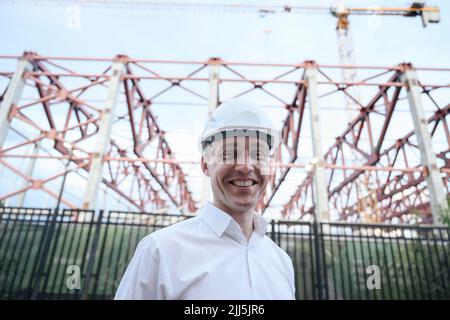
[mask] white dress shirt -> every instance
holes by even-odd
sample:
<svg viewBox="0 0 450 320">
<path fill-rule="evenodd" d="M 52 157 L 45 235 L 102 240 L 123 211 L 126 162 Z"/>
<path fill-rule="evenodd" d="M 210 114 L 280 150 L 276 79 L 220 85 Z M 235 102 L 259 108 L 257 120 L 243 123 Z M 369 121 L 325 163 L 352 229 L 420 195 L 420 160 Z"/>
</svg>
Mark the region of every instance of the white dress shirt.
<svg viewBox="0 0 450 320">
<path fill-rule="evenodd" d="M 116 292 L 115 299 L 256 299 L 264 300 L 273 299 L 294 299 L 295 288 L 294 283 L 294 271 L 290 257 L 265 234 L 267 224 L 260 214 L 254 214 L 254 230 L 248 242 L 240 227 L 231 216 L 208 202 L 197 216 L 156 231 L 141 240 Z"/>
</svg>

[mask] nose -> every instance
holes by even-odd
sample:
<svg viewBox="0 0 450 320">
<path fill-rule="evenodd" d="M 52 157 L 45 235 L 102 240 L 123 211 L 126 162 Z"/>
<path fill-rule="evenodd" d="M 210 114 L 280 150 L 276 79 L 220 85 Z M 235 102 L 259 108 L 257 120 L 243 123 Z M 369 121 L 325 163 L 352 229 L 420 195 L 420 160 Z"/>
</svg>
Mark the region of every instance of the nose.
<svg viewBox="0 0 450 320">
<path fill-rule="evenodd" d="M 237 163 L 235 166 L 235 170 L 240 172 L 244 174 L 246 174 L 250 172 L 254 171 L 254 167 L 253 164 L 248 162 L 249 161 L 243 161 L 245 162 Z"/>
<path fill-rule="evenodd" d="M 248 137 L 246 137 L 245 142 L 243 140 L 243 144 L 241 152 L 238 152 L 237 158 L 235 164 L 235 170 L 240 172 L 244 174 L 246 174 L 253 171 L 254 169 L 254 164 L 250 157 L 248 143 Z"/>
</svg>

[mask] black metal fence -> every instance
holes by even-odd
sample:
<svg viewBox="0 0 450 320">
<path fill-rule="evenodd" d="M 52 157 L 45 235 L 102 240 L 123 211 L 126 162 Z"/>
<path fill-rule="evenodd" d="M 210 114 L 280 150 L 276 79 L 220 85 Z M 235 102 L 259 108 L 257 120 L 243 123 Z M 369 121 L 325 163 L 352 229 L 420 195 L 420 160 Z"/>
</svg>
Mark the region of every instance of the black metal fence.
<svg viewBox="0 0 450 320">
<path fill-rule="evenodd" d="M 0 207 L 0 299 L 111 299 L 140 239 L 154 231 L 190 217 L 164 214 L 133 213 L 113 211 L 105 212 L 70 210 L 57 211 L 46 209 Z M 296 274 L 296 299 L 450 299 L 450 229 L 442 227 L 407 226 L 325 223 L 318 224 L 306 222 L 271 221 L 267 234 L 291 256 Z M 80 279 L 78 284 L 74 279 L 78 274 Z"/>
</svg>

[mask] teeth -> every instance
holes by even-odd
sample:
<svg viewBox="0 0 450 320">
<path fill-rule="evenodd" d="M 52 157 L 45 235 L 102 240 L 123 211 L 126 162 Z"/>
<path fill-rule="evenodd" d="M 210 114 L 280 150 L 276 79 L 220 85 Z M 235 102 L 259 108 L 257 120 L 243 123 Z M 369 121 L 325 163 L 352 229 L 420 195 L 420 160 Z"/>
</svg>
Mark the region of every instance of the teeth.
<svg viewBox="0 0 450 320">
<path fill-rule="evenodd" d="M 248 187 L 253 185 L 253 180 L 236 180 L 232 181 L 232 183 L 233 184 L 240 187 Z"/>
</svg>

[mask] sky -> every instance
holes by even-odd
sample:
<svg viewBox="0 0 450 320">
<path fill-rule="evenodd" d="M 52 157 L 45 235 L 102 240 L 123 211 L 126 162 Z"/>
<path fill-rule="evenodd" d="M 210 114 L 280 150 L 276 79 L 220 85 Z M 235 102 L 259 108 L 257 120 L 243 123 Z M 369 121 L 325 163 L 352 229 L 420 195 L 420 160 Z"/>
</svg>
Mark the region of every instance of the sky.
<svg viewBox="0 0 450 320">
<path fill-rule="evenodd" d="M 58 55 L 111 57 L 118 53 L 123 53 L 133 57 L 187 60 L 201 60 L 216 56 L 229 61 L 275 62 L 294 63 L 312 58 L 321 63 L 338 63 L 335 29 L 336 19 L 327 14 L 274 14 L 263 17 L 256 13 L 238 12 L 164 10 L 89 7 L 79 6 L 79 24 L 73 22 L 74 6 L 40 6 L 1 4 L 0 10 L 2 37 L 2 53 L 19 54 L 25 50 L 33 50 L 42 55 Z M 356 59 L 358 64 L 392 65 L 407 60 L 419 66 L 443 66 L 447 64 L 449 48 L 448 34 L 450 23 L 447 18 L 450 5 L 447 1 L 428 1 L 428 5 L 440 5 L 441 23 L 422 28 L 420 18 L 351 16 L 351 25 Z M 347 6 L 408 6 L 409 1 L 360 1 L 346 1 Z M 291 4 L 299 4 L 327 6 L 334 1 L 292 1 Z M 241 1 L 241 3 L 255 4 L 255 1 Z M 12 1 L 0 1 L 7 4 Z M 271 30 L 268 34 L 263 30 Z M 280 0 L 279 4 L 287 3 Z"/>
<path fill-rule="evenodd" d="M 242 12 L 166 10 L 137 9 L 112 6 L 108 8 L 102 7 L 68 5 L 52 6 L 24 5 L 17 1 L 0 1 L 0 31 L 2 38 L 0 55 L 20 55 L 24 51 L 33 51 L 47 56 L 113 57 L 117 54 L 125 54 L 133 58 L 204 61 L 211 57 L 219 57 L 226 61 L 273 63 L 297 63 L 307 60 L 314 60 L 321 64 L 338 64 L 339 60 L 335 28 L 336 19 L 329 14 L 269 14 L 263 17 L 257 13 Z M 441 12 L 441 22 L 423 28 L 420 18 L 365 16 L 351 16 L 351 28 L 356 64 L 361 65 L 390 66 L 403 62 L 411 62 L 416 66 L 450 68 L 450 34 L 450 1 L 427 1 L 427 5 L 439 5 Z M 198 159 L 198 153 L 192 147 L 206 120 L 206 105 L 190 106 L 188 110 L 185 105 L 179 103 L 171 106 L 155 105 L 154 111 L 159 115 L 161 127 L 168 132 L 168 138 L 179 159 L 193 160 Z M 409 0 L 345 1 L 349 7 L 398 6 L 409 6 Z M 335 124 L 335 118 L 331 116 L 324 120 L 326 131 L 323 136 L 330 141 L 346 126 Z M 271 4 L 311 5 L 330 6 L 334 1 L 309 1 L 271 2 Z M 192 181 L 196 189 L 200 189 L 201 175 L 197 167 Z M 4 70 L 11 71 L 15 61 L 2 62 L 0 66 Z M 274 113 L 274 121 L 279 124 L 283 117 Z M 287 192 L 278 203 L 282 204 L 290 197 Z M 256 1 L 240 1 L 240 3 L 253 4 L 260 3 Z M 0 190 L 4 190 L 11 187 L 1 183 Z M 81 187 L 74 182 L 73 193 Z M 30 197 L 29 202 L 36 201 L 36 198 Z M 182 123 L 175 119 L 184 119 Z"/>
</svg>

